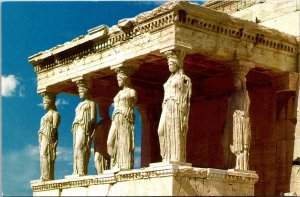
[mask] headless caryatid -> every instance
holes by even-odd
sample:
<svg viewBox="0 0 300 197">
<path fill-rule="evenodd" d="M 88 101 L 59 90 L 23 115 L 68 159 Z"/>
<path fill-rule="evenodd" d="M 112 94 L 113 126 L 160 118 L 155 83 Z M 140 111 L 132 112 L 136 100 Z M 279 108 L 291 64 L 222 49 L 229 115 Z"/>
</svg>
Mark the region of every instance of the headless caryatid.
<svg viewBox="0 0 300 197">
<path fill-rule="evenodd" d="M 98 104 L 99 113 L 101 117 L 101 121 L 97 124 L 94 134 L 94 159 L 96 171 L 99 176 L 104 170 L 108 170 L 110 166 L 110 157 L 107 152 L 107 141 L 108 133 L 111 123 L 110 124 L 111 121 L 109 117 L 109 104 L 107 103 L 102 103 Z"/>
<path fill-rule="evenodd" d="M 56 156 L 56 149 L 58 141 L 58 127 L 60 123 L 60 116 L 56 109 L 55 102 L 56 97 L 54 94 L 47 92 L 41 94 L 43 97 L 43 102 L 44 108 L 47 112 L 41 119 L 40 128 L 38 132 L 39 137 L 40 155 L 40 169 L 41 175 L 40 180 L 45 181 L 54 179 L 54 167 Z"/>
<path fill-rule="evenodd" d="M 73 122 L 72 129 L 73 133 L 74 153 L 73 175 L 87 175 L 88 165 L 89 160 L 90 156 L 90 151 L 92 140 L 93 133 L 96 125 L 96 120 L 97 116 L 96 111 L 96 104 L 91 99 L 89 94 L 89 90 L 84 80 L 80 80 L 76 82 L 78 88 L 79 96 L 83 101 L 78 104 L 75 111 L 75 118 Z"/>
<path fill-rule="evenodd" d="M 236 65 L 229 68 L 232 70 L 234 79 L 235 91 L 228 99 L 228 107 L 226 123 L 224 129 L 222 140 L 223 149 L 225 166 L 227 168 L 233 168 L 241 170 L 249 170 L 249 153 L 251 138 L 251 128 L 249 114 L 250 101 L 247 89 L 246 88 L 246 75 L 251 67 L 248 67 L 240 65 Z M 236 158 L 234 162 L 234 154 Z"/>
<path fill-rule="evenodd" d="M 113 170 L 122 170 L 133 169 L 134 161 L 134 125 L 135 119 L 134 112 L 134 108 L 137 102 L 137 92 L 132 88 L 130 80 L 130 74 L 132 73 L 132 69 L 129 67 L 122 67 L 116 69 L 118 85 L 122 88 L 114 98 L 114 110 L 112 116 L 112 123 L 109 132 L 107 143 L 107 148 L 108 152 L 111 157 L 111 162 Z"/>
<path fill-rule="evenodd" d="M 181 51 L 174 51 L 176 50 L 166 52 L 169 68 L 171 75 L 167 81 L 164 85 L 164 97 L 162 105 L 162 112 L 158 128 L 158 132 L 160 145 L 160 149 L 163 162 L 186 162 L 186 138 L 188 129 L 188 125 L 190 106 L 190 101 L 192 89 L 191 79 L 187 76 L 186 76 L 183 70 L 183 65 L 184 53 Z"/>
</svg>

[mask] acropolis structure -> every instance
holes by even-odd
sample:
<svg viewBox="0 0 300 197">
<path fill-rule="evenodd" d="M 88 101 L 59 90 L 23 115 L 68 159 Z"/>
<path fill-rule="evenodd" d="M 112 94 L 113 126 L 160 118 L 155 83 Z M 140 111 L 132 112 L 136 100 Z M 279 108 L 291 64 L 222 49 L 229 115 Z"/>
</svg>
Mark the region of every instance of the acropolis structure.
<svg viewBox="0 0 300 197">
<path fill-rule="evenodd" d="M 185 1 L 168 1 L 153 10 L 139 14 L 133 18 L 119 20 L 118 24 L 111 27 L 103 25 L 88 30 L 86 34 L 48 50 L 32 55 L 29 59 L 37 75 L 37 92 L 52 104 L 58 94 L 78 95 L 82 100 L 77 107 L 73 125 L 73 129 L 76 160 L 73 175 L 66 175 L 64 179 L 53 180 L 52 157 L 47 158 L 47 153 L 42 157 L 41 180 L 32 180 L 31 185 L 34 196 L 63 196 L 78 195 L 82 196 L 139 195 L 189 195 L 222 196 L 281 195 L 292 196 L 300 195 L 300 103 L 298 78 L 299 72 L 299 0 L 260 0 L 222 1 L 210 0 L 201 5 Z M 141 116 L 141 169 L 133 169 L 132 158 L 134 146 L 132 139 L 134 123 L 133 107 L 138 109 Z M 56 132 L 59 123 L 53 124 L 49 118 L 58 113 L 55 106 L 44 103 L 47 114 L 42 118 L 40 130 L 43 136 Z M 96 168 L 97 174 L 86 174 L 86 160 L 92 153 L 89 148 L 95 143 L 98 151 Z M 108 109 L 113 102 L 115 107 L 112 117 L 108 115 Z M 96 126 L 95 119 L 100 115 L 102 119 L 100 127 Z M 51 160 L 51 168 L 47 168 L 47 159 Z M 59 114 L 63 122 L 63 117 L 72 114 Z M 100 114 L 95 113 L 95 108 L 99 108 Z"/>
</svg>

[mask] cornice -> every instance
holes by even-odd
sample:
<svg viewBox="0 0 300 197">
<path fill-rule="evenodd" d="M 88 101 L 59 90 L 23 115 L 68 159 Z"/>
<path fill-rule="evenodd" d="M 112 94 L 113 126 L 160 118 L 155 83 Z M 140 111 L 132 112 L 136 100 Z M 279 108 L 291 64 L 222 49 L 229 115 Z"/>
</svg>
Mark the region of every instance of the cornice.
<svg viewBox="0 0 300 197">
<path fill-rule="evenodd" d="M 224 13 L 217 12 L 208 8 L 186 2 L 170 1 L 151 11 L 137 15 L 132 21 L 133 26 L 131 30 L 125 32 L 111 27 L 107 36 L 97 37 L 89 34 L 75 38 L 71 41 L 48 50 L 29 57 L 29 61 L 33 64 L 36 72 L 40 73 L 57 67 L 69 65 L 76 61 L 83 61 L 87 56 L 98 55 L 107 50 L 112 49 L 130 41 L 144 34 L 149 33 L 151 34 L 158 31 L 162 31 L 166 28 L 172 25 L 194 29 L 204 32 L 223 36 L 241 41 L 252 43 L 255 45 L 259 45 L 271 50 L 276 50 L 294 55 L 298 53 L 298 45 L 295 37 L 287 34 L 282 33 L 276 30 L 263 27 L 252 22 L 232 17 Z"/>
</svg>

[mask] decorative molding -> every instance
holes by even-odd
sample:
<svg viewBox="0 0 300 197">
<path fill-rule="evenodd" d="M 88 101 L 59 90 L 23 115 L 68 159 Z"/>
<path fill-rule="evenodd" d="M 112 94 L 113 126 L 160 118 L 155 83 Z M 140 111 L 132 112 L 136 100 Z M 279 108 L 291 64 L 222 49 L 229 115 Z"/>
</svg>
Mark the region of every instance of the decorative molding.
<svg viewBox="0 0 300 197">
<path fill-rule="evenodd" d="M 59 67 L 63 69 L 70 69 L 71 65 L 80 60 L 79 65 L 83 65 L 87 62 L 92 61 L 93 57 L 98 58 L 102 58 L 102 52 L 119 46 L 125 43 L 129 43 L 133 39 L 141 35 L 154 33 L 172 25 L 181 26 L 198 30 L 202 32 L 209 32 L 228 37 L 256 45 L 260 45 L 274 50 L 278 50 L 292 54 L 298 53 L 298 44 L 283 40 L 284 35 L 281 35 L 279 31 L 271 38 L 268 29 L 260 27 L 255 27 L 257 28 L 250 31 L 243 29 L 245 21 L 227 16 L 230 21 L 230 25 L 221 24 L 213 19 L 204 18 L 200 14 L 202 9 L 206 12 L 214 12 L 204 7 L 191 4 L 184 2 L 177 2 L 171 1 L 151 11 L 137 15 L 133 21 L 133 27 L 129 32 L 115 31 L 110 32 L 107 36 L 97 40 L 89 38 L 89 34 L 76 38 L 71 41 L 48 50 L 29 57 L 29 60 L 34 66 L 35 71 L 39 74 L 53 69 Z M 254 27 L 250 22 L 247 23 Z M 189 8 L 193 8 L 191 12 Z"/>
<path fill-rule="evenodd" d="M 254 172 L 250 172 L 244 171 L 234 172 L 230 171 L 206 168 L 201 168 L 185 167 L 175 168 L 169 166 L 168 168 L 164 168 L 159 170 L 154 170 L 150 167 L 144 169 L 128 171 L 121 171 L 115 174 L 108 175 L 103 174 L 99 176 L 95 175 L 88 176 L 84 176 L 72 179 L 65 179 L 50 181 L 40 182 L 42 181 L 32 181 L 31 185 L 33 192 L 58 189 L 63 189 L 75 187 L 86 187 L 91 185 L 108 184 L 113 184 L 117 182 L 130 181 L 144 179 L 156 178 L 165 177 L 181 177 L 203 179 L 207 179 L 220 180 L 230 182 L 235 182 L 251 184 L 255 184 L 258 180 L 258 175 Z"/>
<path fill-rule="evenodd" d="M 226 13 L 232 13 L 245 9 L 254 5 L 260 3 L 264 2 L 266 0 L 221 0 L 223 1 L 217 0 L 211 0 L 204 3 L 204 7 L 205 6 L 212 9 Z"/>
<path fill-rule="evenodd" d="M 201 17 L 194 14 L 190 14 L 186 13 L 185 16 L 180 17 L 179 23 L 192 27 L 196 28 L 202 31 L 204 30 L 216 33 L 220 35 L 223 35 L 251 43 L 255 45 L 261 45 L 272 49 L 279 50 L 294 54 L 298 52 L 298 47 L 296 43 L 293 44 L 285 42 L 280 39 L 274 39 L 270 38 L 266 35 L 263 34 L 263 30 L 260 29 L 257 33 L 245 31 L 242 27 L 234 27 L 227 25 L 221 24 L 201 18 Z"/>
<path fill-rule="evenodd" d="M 36 72 L 39 73 L 50 70 L 57 67 L 63 66 L 67 66 L 76 62 L 76 60 L 80 59 L 84 62 L 88 57 L 106 50 L 110 49 L 127 42 L 132 39 L 140 35 L 148 33 L 152 33 L 168 26 L 174 24 L 174 20 L 176 20 L 176 12 L 169 12 L 159 17 L 132 27 L 134 28 L 130 32 L 126 33 L 122 32 L 113 33 L 107 36 L 109 37 L 104 39 L 100 41 L 91 45 L 87 48 L 81 49 L 79 45 L 76 47 L 78 52 L 66 57 L 62 58 L 57 58 L 54 60 L 50 52 L 49 56 L 45 57 L 44 59 L 39 61 L 35 60 L 39 56 L 37 55 L 47 53 L 50 51 L 54 51 L 57 47 L 55 47 L 45 52 L 41 52 L 36 55 L 29 57 L 29 61 L 33 64 Z M 78 38 L 83 39 L 84 37 Z M 58 47 L 63 47 L 63 45 Z"/>
</svg>

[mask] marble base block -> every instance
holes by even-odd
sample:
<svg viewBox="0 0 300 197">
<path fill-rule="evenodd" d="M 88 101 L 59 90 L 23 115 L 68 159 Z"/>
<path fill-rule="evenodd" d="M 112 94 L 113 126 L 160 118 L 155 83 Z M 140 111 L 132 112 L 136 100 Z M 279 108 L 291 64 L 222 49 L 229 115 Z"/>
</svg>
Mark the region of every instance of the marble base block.
<svg viewBox="0 0 300 197">
<path fill-rule="evenodd" d="M 66 196 L 78 195 L 83 196 L 120 196 L 124 195 L 129 196 L 151 196 L 155 195 L 164 196 L 177 196 L 181 195 L 188 196 L 194 195 L 215 196 L 222 196 L 226 195 L 237 196 L 254 196 L 254 185 L 258 180 L 258 175 L 252 171 L 242 172 L 244 171 L 225 170 L 206 168 L 195 168 L 188 164 L 160 163 L 155 163 L 146 168 L 116 172 L 112 171 L 105 171 L 102 175 L 84 176 L 76 178 L 72 178 L 43 182 L 31 182 L 34 196 L 43 196 L 47 195 Z"/>
</svg>

